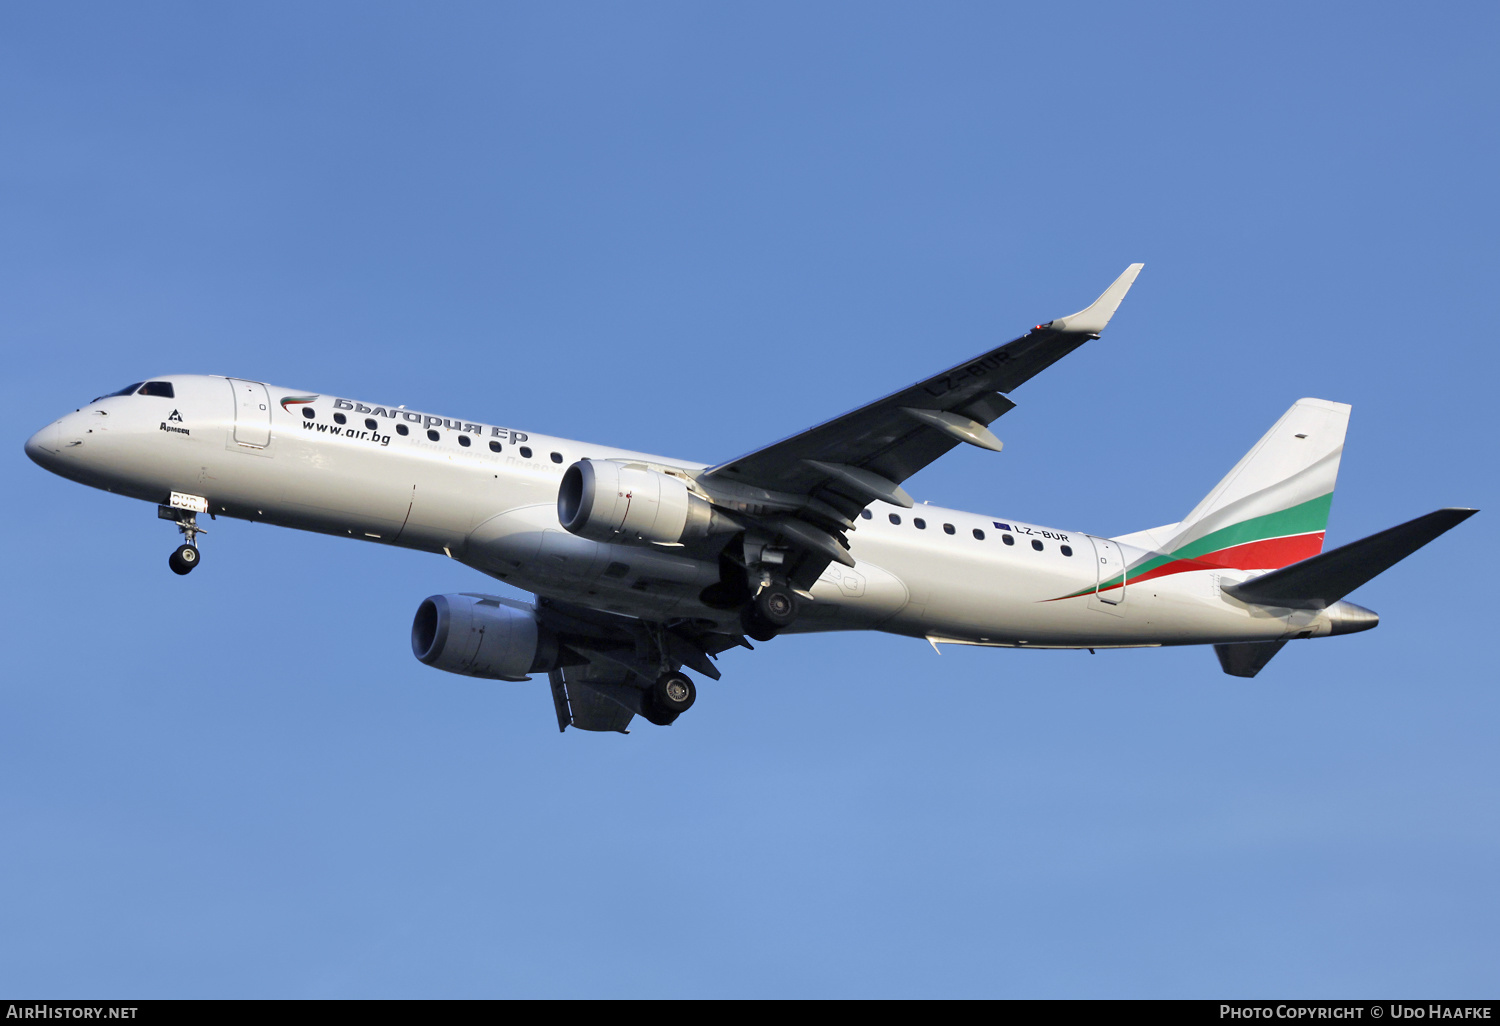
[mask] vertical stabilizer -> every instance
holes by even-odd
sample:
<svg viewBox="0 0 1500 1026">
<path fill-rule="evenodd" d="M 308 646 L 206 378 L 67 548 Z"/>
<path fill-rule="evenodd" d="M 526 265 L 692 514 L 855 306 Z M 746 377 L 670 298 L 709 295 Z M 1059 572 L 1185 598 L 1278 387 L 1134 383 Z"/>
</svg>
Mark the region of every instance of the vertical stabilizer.
<svg viewBox="0 0 1500 1026">
<path fill-rule="evenodd" d="M 1349 405 L 1316 399 L 1299 400 L 1183 520 L 1166 550 L 1176 559 L 1188 559 L 1216 566 L 1241 569 L 1276 569 L 1321 552 L 1350 411 Z"/>
</svg>

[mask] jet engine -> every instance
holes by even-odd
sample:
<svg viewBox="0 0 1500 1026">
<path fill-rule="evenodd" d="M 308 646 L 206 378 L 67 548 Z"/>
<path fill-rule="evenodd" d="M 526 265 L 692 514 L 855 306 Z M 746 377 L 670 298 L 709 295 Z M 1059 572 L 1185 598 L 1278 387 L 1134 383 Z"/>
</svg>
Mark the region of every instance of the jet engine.
<svg viewBox="0 0 1500 1026">
<path fill-rule="evenodd" d="M 468 595 L 435 595 L 422 601 L 412 625 L 412 646 L 415 656 L 423 663 L 448 672 L 489 679 L 525 681 L 528 673 L 549 671 L 559 666 L 559 646 L 554 635 L 539 624 L 531 606 L 491 597 Z"/>
<path fill-rule="evenodd" d="M 737 529 L 735 524 L 715 509 L 708 500 L 690 490 L 685 480 L 640 464 L 600 460 L 578 460 L 563 475 L 557 503 L 559 521 L 569 532 L 595 541 L 631 543 L 679 543 Z"/>
</svg>

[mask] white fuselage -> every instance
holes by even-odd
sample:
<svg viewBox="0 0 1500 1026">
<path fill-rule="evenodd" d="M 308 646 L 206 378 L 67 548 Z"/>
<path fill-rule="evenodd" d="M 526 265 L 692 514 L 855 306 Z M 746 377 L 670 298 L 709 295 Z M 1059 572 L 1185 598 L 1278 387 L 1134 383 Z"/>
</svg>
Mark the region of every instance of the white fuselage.
<svg viewBox="0 0 1500 1026">
<path fill-rule="evenodd" d="M 581 458 L 638 460 L 698 474 L 703 465 L 383 406 L 297 392 L 242 379 L 173 375 L 174 398 L 137 395 L 103 398 L 45 427 L 28 442 L 27 453 L 48 469 L 81 483 L 162 504 L 175 492 L 207 498 L 211 513 L 448 555 L 525 591 L 653 620 L 692 618 L 715 621 L 737 634 L 736 616 L 702 605 L 698 595 L 720 576 L 716 563 L 688 557 L 681 548 L 595 542 L 566 532 L 557 519 L 557 491 L 564 469 Z M 1102 596 L 1094 592 L 1101 571 L 1144 558 L 1145 550 L 1085 534 L 926 505 L 907 509 L 875 502 L 850 536 L 854 568 L 833 564 L 821 575 L 795 631 L 872 629 L 957 643 L 1031 647 L 1103 647 L 1267 640 L 1330 633 L 1326 613 L 1249 605 L 1221 594 L 1220 585 L 1248 577 L 1247 572 L 1198 570 L 1161 577 Z"/>
</svg>

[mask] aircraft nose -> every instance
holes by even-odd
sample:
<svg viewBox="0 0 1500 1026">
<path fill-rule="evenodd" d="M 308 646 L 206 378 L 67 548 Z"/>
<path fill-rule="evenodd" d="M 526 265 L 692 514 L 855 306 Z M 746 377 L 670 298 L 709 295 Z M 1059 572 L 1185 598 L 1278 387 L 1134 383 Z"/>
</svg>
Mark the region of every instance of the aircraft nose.
<svg viewBox="0 0 1500 1026">
<path fill-rule="evenodd" d="M 55 421 L 32 435 L 25 444 L 25 451 L 28 457 L 41 466 L 48 468 L 55 462 L 62 450 L 60 422 Z"/>
</svg>

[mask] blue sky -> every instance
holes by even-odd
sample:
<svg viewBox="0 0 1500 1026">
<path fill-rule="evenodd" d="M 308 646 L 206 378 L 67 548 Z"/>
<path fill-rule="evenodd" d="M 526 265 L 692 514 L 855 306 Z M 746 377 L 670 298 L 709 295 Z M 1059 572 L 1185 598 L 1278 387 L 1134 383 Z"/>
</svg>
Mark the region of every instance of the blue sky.
<svg viewBox="0 0 1500 1026">
<path fill-rule="evenodd" d="M 0 704 L 0 994 L 91 997 L 756 996 L 1477 996 L 1496 992 L 1500 782 L 1486 512 L 1351 596 L 1384 616 L 1377 632 L 1289 647 L 1253 682 L 1223 677 L 1209 649 L 1087 654 L 945 650 L 876 634 L 790 638 L 731 654 L 679 725 L 618 737 L 556 732 L 546 688 L 440 675 L 410 657 L 407 626 L 426 594 L 502 587 L 443 559 L 225 520 L 210 525 L 203 568 L 182 580 L 164 565 L 175 536 L 148 505 L 73 486 L 25 460 L 24 437 L 94 395 L 159 372 L 226 373 L 711 462 L 735 455 L 867 401 L 1086 304 L 1132 260 L 1147 267 L 1107 335 L 1016 392 L 1002 454 L 957 451 L 907 484 L 918 499 L 1109 535 L 1178 520 L 1297 397 L 1320 396 L 1355 406 L 1328 538 L 1340 544 L 1444 505 L 1494 506 L 1497 14 L 1493 5 L 297 4 L 222 5 L 7 4 L 0 12 L 0 324 L 7 361 L 2 633 L 9 656 Z"/>
</svg>

